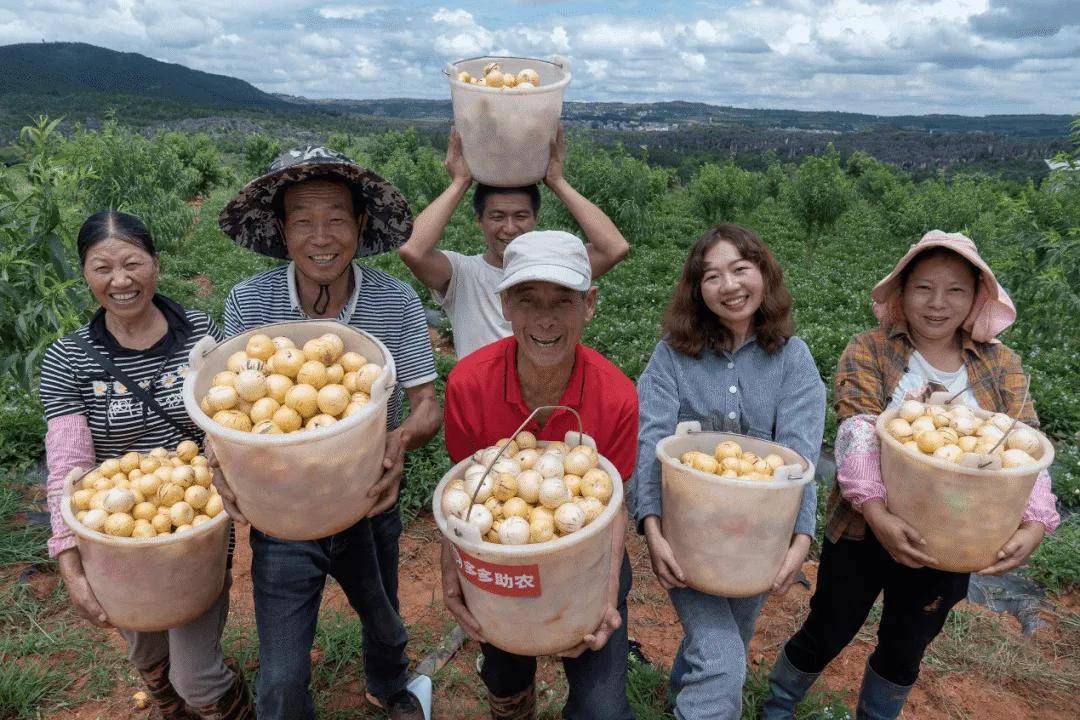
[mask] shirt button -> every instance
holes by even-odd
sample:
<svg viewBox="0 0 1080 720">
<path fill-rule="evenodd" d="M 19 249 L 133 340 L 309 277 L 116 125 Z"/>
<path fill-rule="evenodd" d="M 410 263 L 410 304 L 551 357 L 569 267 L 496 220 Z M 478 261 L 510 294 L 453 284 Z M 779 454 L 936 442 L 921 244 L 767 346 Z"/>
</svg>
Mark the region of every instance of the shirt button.
<svg viewBox="0 0 1080 720">
<path fill-rule="evenodd" d="M 735 366 L 733 362 L 728 362 L 727 367 L 729 369 L 733 369 Z"/>
<path fill-rule="evenodd" d="M 735 394 L 737 391 L 737 387 L 733 385 L 729 387 L 729 392 L 733 394 Z"/>
<path fill-rule="evenodd" d="M 728 414 L 728 418 L 732 420 L 736 419 L 736 415 L 737 416 L 735 412 L 729 412 Z"/>
</svg>

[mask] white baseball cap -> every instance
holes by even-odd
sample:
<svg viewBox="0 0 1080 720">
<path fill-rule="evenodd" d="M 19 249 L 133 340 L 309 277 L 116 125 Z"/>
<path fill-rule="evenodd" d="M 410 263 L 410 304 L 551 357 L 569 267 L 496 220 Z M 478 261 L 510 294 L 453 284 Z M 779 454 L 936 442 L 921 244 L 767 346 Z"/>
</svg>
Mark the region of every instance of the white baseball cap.
<svg viewBox="0 0 1080 720">
<path fill-rule="evenodd" d="M 576 236 L 567 232 L 547 230 L 524 233 L 509 243 L 504 252 L 503 277 L 495 291 L 500 293 L 512 286 L 531 281 L 545 281 L 583 292 L 591 287 L 591 266 L 584 243 Z"/>
</svg>

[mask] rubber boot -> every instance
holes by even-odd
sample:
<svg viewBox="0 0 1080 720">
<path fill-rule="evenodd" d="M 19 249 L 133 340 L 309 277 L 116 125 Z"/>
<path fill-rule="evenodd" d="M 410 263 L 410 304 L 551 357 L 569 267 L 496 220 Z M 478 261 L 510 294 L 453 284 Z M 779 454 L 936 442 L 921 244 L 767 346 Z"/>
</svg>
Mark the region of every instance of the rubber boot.
<svg viewBox="0 0 1080 720">
<path fill-rule="evenodd" d="M 534 720 L 536 716 L 536 702 L 535 681 L 524 690 L 512 696 L 500 697 L 494 696 L 489 690 L 488 699 L 490 712 L 492 720 Z"/>
<path fill-rule="evenodd" d="M 214 703 L 197 708 L 197 715 L 202 720 L 255 720 L 256 716 L 255 706 L 251 698 L 243 672 L 239 667 L 230 662 L 228 666 L 234 671 L 234 678 L 232 683 L 221 697 Z"/>
<path fill-rule="evenodd" d="M 799 670 L 793 666 L 782 648 L 768 677 L 769 685 L 769 693 L 763 705 L 762 720 L 791 720 L 794 716 L 796 707 L 821 673 L 807 673 Z"/>
<path fill-rule="evenodd" d="M 194 714 L 172 685 L 169 679 L 169 673 L 170 663 L 167 655 L 164 659 L 147 669 L 138 671 L 147 687 L 150 698 L 151 704 L 156 710 L 162 720 L 198 720 L 198 716 Z"/>
<path fill-rule="evenodd" d="M 868 662 L 866 666 L 861 686 L 856 713 L 856 720 L 893 720 L 899 716 L 913 685 L 904 686 L 895 684 L 883 678 L 874 671 Z"/>
</svg>

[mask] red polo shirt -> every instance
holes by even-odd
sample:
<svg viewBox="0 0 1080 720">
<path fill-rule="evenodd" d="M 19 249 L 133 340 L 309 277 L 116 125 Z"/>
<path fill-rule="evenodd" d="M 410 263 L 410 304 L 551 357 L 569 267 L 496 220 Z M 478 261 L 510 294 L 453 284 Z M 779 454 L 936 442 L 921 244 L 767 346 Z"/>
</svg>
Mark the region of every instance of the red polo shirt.
<svg viewBox="0 0 1080 720">
<path fill-rule="evenodd" d="M 531 412 L 522 399 L 521 387 L 516 365 L 516 338 L 508 337 L 478 349 L 461 360 L 450 373 L 445 392 L 445 441 L 450 458 L 456 463 L 478 450 L 511 435 Z M 594 350 L 578 343 L 571 377 L 559 403 L 573 408 L 581 415 L 584 432 L 594 438 L 599 452 L 617 468 L 624 482 L 628 482 L 635 465 L 638 428 L 638 404 L 635 386 L 617 367 Z M 579 429 L 575 415 L 565 410 L 556 410 L 541 430 L 534 418 L 526 428 L 542 440 L 563 440 L 567 431 Z"/>
</svg>

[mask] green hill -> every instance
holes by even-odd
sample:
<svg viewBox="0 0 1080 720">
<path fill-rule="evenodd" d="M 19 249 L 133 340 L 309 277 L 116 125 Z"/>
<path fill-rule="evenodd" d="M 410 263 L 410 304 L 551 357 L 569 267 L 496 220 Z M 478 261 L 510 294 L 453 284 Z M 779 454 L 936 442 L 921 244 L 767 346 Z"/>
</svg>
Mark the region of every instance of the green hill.
<svg viewBox="0 0 1080 720">
<path fill-rule="evenodd" d="M 239 79 L 198 71 L 176 64 L 161 62 L 136 53 L 119 52 L 85 43 L 37 43 L 0 46 L 0 96 L 30 94 L 53 98 L 89 94 L 130 95 L 151 97 L 159 101 L 171 101 L 204 106 L 232 108 L 275 109 L 287 107 L 287 103 Z"/>
</svg>

